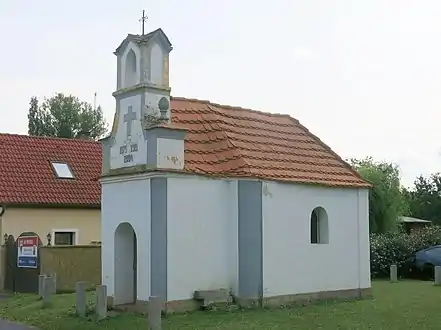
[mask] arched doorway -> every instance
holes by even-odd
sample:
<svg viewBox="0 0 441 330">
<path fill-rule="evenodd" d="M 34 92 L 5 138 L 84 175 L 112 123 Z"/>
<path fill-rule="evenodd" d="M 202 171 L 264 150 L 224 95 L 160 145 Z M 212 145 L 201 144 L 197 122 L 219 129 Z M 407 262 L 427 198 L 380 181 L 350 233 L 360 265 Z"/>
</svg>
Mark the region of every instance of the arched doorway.
<svg viewBox="0 0 441 330">
<path fill-rule="evenodd" d="M 129 223 L 125 222 L 118 225 L 115 231 L 114 252 L 114 305 L 131 304 L 136 302 L 137 294 L 137 241 L 136 234 L 133 228 Z"/>
</svg>

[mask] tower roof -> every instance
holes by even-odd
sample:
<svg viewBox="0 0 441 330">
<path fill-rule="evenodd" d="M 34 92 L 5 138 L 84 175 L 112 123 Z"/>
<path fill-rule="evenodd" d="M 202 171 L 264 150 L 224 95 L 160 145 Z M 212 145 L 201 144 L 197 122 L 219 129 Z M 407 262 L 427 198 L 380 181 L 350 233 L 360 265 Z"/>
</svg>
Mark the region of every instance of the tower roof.
<svg viewBox="0 0 441 330">
<path fill-rule="evenodd" d="M 154 38 L 160 38 L 168 50 L 171 51 L 172 49 L 172 45 L 170 41 L 164 32 L 161 28 L 159 28 L 145 35 L 129 34 L 127 36 L 116 49 L 114 53 L 116 55 L 118 55 L 123 48 L 131 41 L 139 45 L 144 44 L 145 44 L 150 40 Z"/>
</svg>

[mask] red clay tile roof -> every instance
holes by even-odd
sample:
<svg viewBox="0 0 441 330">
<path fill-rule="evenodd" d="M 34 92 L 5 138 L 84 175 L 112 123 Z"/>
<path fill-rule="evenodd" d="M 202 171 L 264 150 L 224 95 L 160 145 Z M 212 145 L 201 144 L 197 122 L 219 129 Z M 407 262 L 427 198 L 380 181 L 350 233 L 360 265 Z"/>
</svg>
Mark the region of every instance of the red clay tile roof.
<svg viewBox="0 0 441 330">
<path fill-rule="evenodd" d="M 101 147 L 99 143 L 93 141 L 23 136 L 25 135 L 0 134 L 0 203 L 11 204 L 51 204 L 93 206 L 99 206 L 101 197 L 100 185 L 97 179 L 101 173 Z M 66 162 L 70 167 L 76 179 L 58 179 L 50 162 Z"/>
<path fill-rule="evenodd" d="M 222 106 L 205 101 L 176 98 L 172 98 L 172 124 L 187 129 L 185 145 L 185 171 L 198 174 L 217 176 L 249 177 L 290 182 L 319 184 L 331 186 L 350 187 L 367 187 L 371 186 L 327 146 L 311 133 L 296 120 L 287 115 L 271 114 L 235 107 Z M 97 179 L 101 173 L 101 144 L 93 141 L 37 137 L 8 134 L 0 134 L 0 203 L 13 204 L 52 204 L 86 206 L 100 206 L 101 189 Z M 50 163 L 59 161 L 68 163 L 75 176 L 74 180 L 57 178 Z"/>
<path fill-rule="evenodd" d="M 246 109 L 215 104 L 205 101 L 187 99 L 174 97 L 172 101 L 172 123 L 188 129 L 185 142 L 185 170 L 194 173 L 212 175 L 247 177 L 301 183 L 309 183 L 345 187 L 371 187 L 355 171 L 326 145 L 310 132 L 295 119 L 287 115 L 273 114 Z"/>
</svg>

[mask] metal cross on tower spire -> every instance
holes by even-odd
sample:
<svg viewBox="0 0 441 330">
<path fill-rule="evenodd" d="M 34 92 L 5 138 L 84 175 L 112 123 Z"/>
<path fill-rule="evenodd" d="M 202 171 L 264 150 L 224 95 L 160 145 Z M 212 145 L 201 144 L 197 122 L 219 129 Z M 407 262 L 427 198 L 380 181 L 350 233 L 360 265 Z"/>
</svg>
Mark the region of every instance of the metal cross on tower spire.
<svg viewBox="0 0 441 330">
<path fill-rule="evenodd" d="M 145 14 L 145 10 L 143 10 L 142 16 L 140 20 L 139 21 L 141 22 L 142 26 L 142 35 L 146 34 L 145 33 L 145 22 L 146 22 L 148 18 Z"/>
</svg>

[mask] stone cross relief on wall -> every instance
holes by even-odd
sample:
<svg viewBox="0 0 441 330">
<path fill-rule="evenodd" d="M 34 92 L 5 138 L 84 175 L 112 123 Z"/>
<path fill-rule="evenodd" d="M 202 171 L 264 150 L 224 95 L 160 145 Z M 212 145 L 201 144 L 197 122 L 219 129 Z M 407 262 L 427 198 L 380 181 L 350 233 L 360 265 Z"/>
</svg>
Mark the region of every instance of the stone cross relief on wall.
<svg viewBox="0 0 441 330">
<path fill-rule="evenodd" d="M 132 140 L 132 127 L 133 121 L 137 120 L 136 112 L 133 112 L 133 110 L 132 106 L 128 106 L 128 111 L 124 116 L 123 120 L 126 125 L 126 137 L 124 143 L 124 145 L 120 146 L 120 154 L 124 156 L 124 163 L 129 163 L 133 162 L 133 153 L 138 151 L 138 144 L 136 143 L 132 143 L 131 138 Z"/>
</svg>

